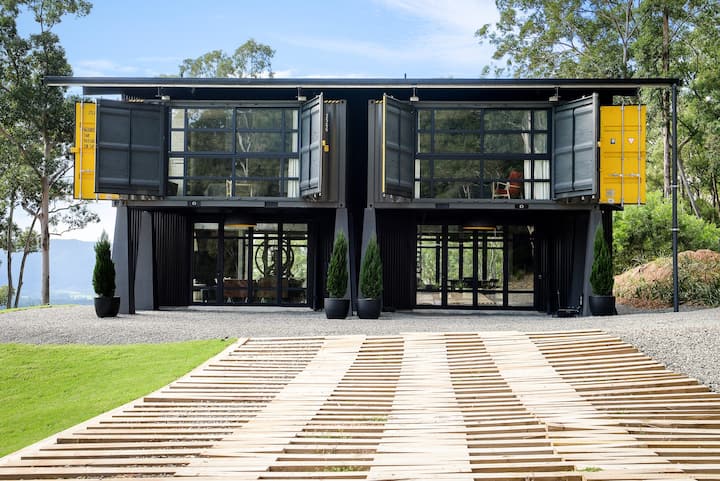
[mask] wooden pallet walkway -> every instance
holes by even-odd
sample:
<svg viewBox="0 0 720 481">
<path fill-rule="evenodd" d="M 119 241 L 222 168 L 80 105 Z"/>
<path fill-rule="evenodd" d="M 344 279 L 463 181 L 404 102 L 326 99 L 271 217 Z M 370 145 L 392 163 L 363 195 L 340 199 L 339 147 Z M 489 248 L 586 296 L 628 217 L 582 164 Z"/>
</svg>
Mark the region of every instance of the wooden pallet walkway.
<svg viewBox="0 0 720 481">
<path fill-rule="evenodd" d="M 0 480 L 99 479 L 119 478 L 148 481 L 187 478 L 199 480 L 488 480 L 513 481 L 720 480 L 720 396 L 696 381 L 670 371 L 627 344 L 598 330 L 546 333 L 492 332 L 472 333 L 413 333 L 396 336 L 244 339 L 183 378 L 150 395 L 105 414 L 0 460 Z"/>
</svg>

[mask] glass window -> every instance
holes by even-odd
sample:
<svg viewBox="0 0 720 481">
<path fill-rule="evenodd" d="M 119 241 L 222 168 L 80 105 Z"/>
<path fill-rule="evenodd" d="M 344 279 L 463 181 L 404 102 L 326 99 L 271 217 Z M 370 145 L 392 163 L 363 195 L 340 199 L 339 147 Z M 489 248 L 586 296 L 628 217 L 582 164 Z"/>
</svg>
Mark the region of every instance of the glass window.
<svg viewBox="0 0 720 481">
<path fill-rule="evenodd" d="M 181 156 L 180 158 L 176 157 L 170 157 L 169 160 L 168 177 L 180 177 L 184 176 L 184 160 Z"/>
<path fill-rule="evenodd" d="M 443 109 L 419 109 L 418 114 L 418 147 L 415 177 L 415 196 L 422 198 L 519 198 L 532 199 L 547 198 L 545 182 L 534 182 L 538 180 L 548 181 L 549 177 L 542 177 L 549 168 L 548 110 L 488 108 L 480 109 Z M 542 166 L 536 170 L 531 169 L 533 165 Z"/>
<path fill-rule="evenodd" d="M 227 129 L 232 128 L 232 109 L 188 109 L 187 112 L 188 127 L 192 129 Z"/>
<path fill-rule="evenodd" d="M 299 110 L 295 108 L 230 108 L 208 107 L 204 108 L 172 108 L 170 114 L 170 149 L 172 153 L 168 167 L 169 176 L 178 178 L 172 181 L 174 187 L 169 188 L 169 195 L 224 197 L 299 197 L 298 133 L 299 123 Z"/>
<path fill-rule="evenodd" d="M 190 157 L 188 160 L 188 166 L 187 175 L 190 177 L 230 177 L 232 173 L 232 158 L 217 158 L 195 157 Z"/>
<path fill-rule="evenodd" d="M 185 127 L 184 122 L 184 116 L 185 112 L 184 109 L 172 109 L 171 114 L 171 128 L 176 129 L 181 129 Z"/>
<path fill-rule="evenodd" d="M 184 144 L 185 134 L 183 131 L 172 131 L 171 134 L 171 151 L 176 152 L 182 152 L 185 148 Z"/>
<path fill-rule="evenodd" d="M 188 131 L 188 137 L 187 150 L 191 152 L 233 152 L 233 144 L 232 133 L 228 132 L 202 131 Z"/>
<path fill-rule="evenodd" d="M 531 111 L 523 110 L 491 110 L 489 109 L 485 111 L 485 130 L 489 131 L 498 130 L 530 130 L 530 125 Z"/>
</svg>

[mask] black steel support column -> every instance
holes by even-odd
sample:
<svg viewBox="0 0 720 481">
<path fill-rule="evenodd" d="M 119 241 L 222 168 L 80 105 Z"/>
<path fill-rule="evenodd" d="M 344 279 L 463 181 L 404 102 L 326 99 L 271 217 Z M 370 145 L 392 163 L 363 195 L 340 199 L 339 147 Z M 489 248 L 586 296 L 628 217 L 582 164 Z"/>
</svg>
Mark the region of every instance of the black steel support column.
<svg viewBox="0 0 720 481">
<path fill-rule="evenodd" d="M 678 186 L 678 152 L 677 147 L 678 143 L 677 130 L 677 84 L 672 84 L 672 91 L 672 168 L 671 190 L 672 196 L 672 246 L 673 268 L 673 307 L 675 312 L 679 312 L 679 287 L 678 264 L 678 215 L 677 208 L 678 200 L 677 196 Z"/>
</svg>

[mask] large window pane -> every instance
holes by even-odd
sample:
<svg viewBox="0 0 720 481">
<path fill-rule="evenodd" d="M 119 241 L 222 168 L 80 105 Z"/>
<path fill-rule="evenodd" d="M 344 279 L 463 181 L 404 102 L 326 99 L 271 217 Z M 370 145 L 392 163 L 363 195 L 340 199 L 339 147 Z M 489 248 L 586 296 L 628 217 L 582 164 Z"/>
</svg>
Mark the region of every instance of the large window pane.
<svg viewBox="0 0 720 481">
<path fill-rule="evenodd" d="M 521 110 L 496 110 L 485 110 L 485 131 L 500 130 L 529 130 L 531 126 L 530 123 L 530 117 L 531 111 Z"/>
<path fill-rule="evenodd" d="M 545 110 L 541 110 L 539 111 L 534 111 L 534 130 L 548 130 L 548 112 Z"/>
<path fill-rule="evenodd" d="M 483 160 L 473 160 L 437 159 L 434 162 L 434 178 L 462 178 L 471 179 L 478 178 L 482 170 Z"/>
<path fill-rule="evenodd" d="M 187 111 L 188 127 L 196 129 L 227 129 L 232 128 L 232 109 L 188 109 Z"/>
<path fill-rule="evenodd" d="M 225 197 L 227 196 L 227 184 L 225 180 L 190 180 L 186 180 L 186 195 L 191 196 Z"/>
<path fill-rule="evenodd" d="M 475 110 L 435 110 L 435 130 L 480 130 L 482 123 L 481 111 Z"/>
<path fill-rule="evenodd" d="M 477 134 L 472 133 L 468 134 L 464 133 L 459 134 L 439 133 L 435 133 L 434 153 L 473 153 L 480 152 L 480 147 L 481 137 Z"/>
<path fill-rule="evenodd" d="M 517 153 L 521 154 L 530 152 L 529 138 L 521 133 L 517 133 L 509 134 L 486 134 L 485 137 L 484 151 L 487 153 Z"/>
<path fill-rule="evenodd" d="M 237 132 L 237 152 L 297 152 L 297 146 L 292 143 L 292 136 L 286 135 L 280 132 Z"/>
<path fill-rule="evenodd" d="M 188 160 L 188 170 L 187 175 L 191 177 L 230 177 L 232 174 L 232 159 L 228 158 L 194 157 L 190 157 Z"/>
<path fill-rule="evenodd" d="M 233 136 L 231 132 L 195 131 L 188 131 L 188 141 L 187 150 L 191 152 L 232 152 L 233 148 Z"/>
</svg>

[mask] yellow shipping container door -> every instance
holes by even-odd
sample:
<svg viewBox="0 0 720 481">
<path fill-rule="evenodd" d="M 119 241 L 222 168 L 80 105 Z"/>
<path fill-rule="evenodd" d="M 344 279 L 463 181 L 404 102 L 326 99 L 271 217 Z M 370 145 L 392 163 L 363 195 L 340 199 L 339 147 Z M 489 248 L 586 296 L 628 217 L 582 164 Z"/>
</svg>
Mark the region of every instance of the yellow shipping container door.
<svg viewBox="0 0 720 481">
<path fill-rule="evenodd" d="M 111 200 L 120 198 L 115 194 L 95 194 L 96 139 L 96 113 L 97 107 L 95 103 L 87 102 L 75 102 L 75 146 L 70 150 L 74 155 L 74 198 L 86 200 Z"/>
<path fill-rule="evenodd" d="M 632 204 L 644 204 L 646 196 L 646 107 L 642 105 L 623 105 L 619 106 L 601 106 L 600 118 L 600 203 L 617 205 Z"/>
</svg>

